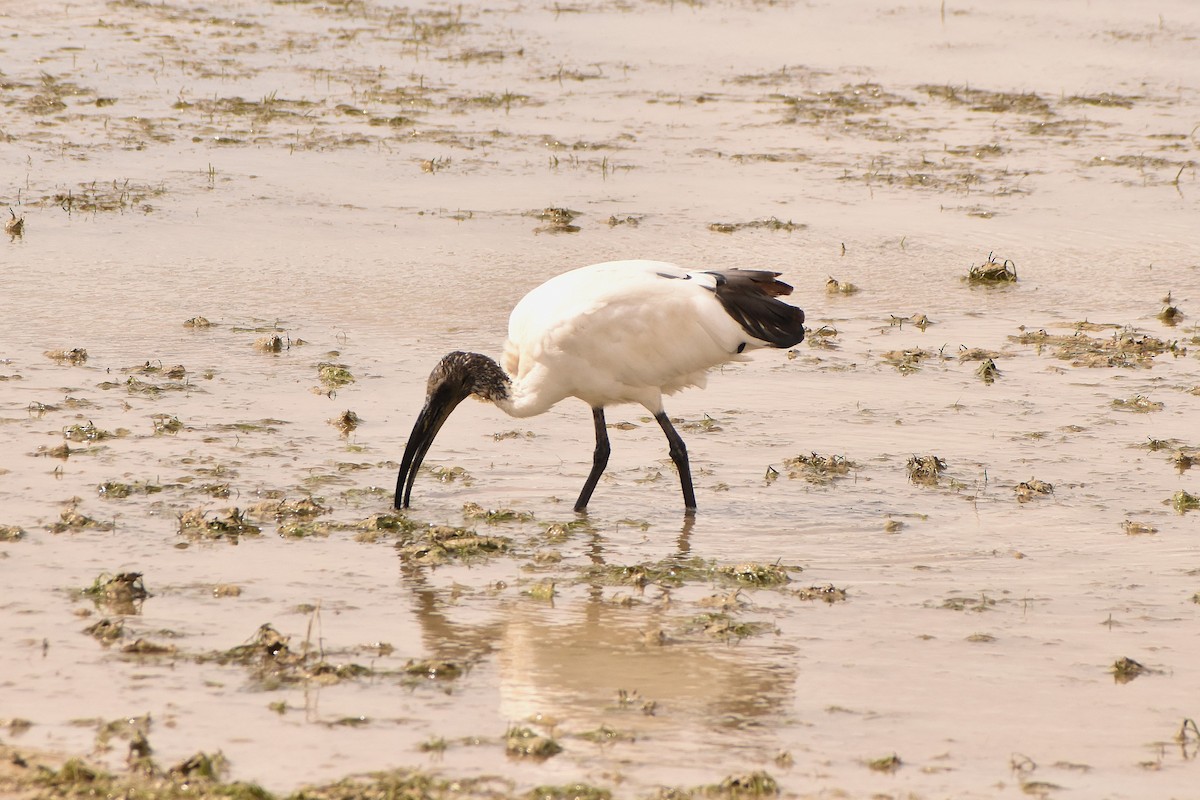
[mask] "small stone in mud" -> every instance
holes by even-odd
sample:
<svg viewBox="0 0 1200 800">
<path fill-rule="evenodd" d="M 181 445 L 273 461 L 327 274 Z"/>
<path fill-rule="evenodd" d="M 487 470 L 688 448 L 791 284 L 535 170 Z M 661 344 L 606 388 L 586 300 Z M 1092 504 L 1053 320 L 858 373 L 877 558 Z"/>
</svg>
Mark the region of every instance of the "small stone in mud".
<svg viewBox="0 0 1200 800">
<path fill-rule="evenodd" d="M 209 329 L 213 324 L 208 319 L 202 316 L 196 316 L 185 321 L 182 326 L 195 329 Z"/>
<path fill-rule="evenodd" d="M 1127 535 L 1139 535 L 1152 534 L 1157 532 L 1157 528 L 1144 523 L 1129 520 L 1125 520 L 1123 524 L 1123 529 Z"/>
<path fill-rule="evenodd" d="M 214 585 L 212 591 L 213 596 L 217 598 L 234 597 L 239 597 L 242 593 L 242 588 L 235 584 L 225 584 L 224 583 Z"/>
<path fill-rule="evenodd" d="M 902 521 L 891 519 L 887 519 L 884 524 L 884 531 L 887 533 L 898 533 L 903 529 L 904 525 Z"/>
</svg>

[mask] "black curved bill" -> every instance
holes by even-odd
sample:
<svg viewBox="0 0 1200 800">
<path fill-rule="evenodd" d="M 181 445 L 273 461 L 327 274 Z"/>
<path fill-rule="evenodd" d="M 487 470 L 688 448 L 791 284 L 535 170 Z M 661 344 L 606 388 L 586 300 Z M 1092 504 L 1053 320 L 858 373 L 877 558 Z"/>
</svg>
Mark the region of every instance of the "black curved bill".
<svg viewBox="0 0 1200 800">
<path fill-rule="evenodd" d="M 448 398 L 443 393 L 434 393 L 429 396 L 417 418 L 407 444 L 398 475 L 394 504 L 397 509 L 409 507 L 413 483 L 421 465 L 437 434 L 460 400 Z"/>
</svg>

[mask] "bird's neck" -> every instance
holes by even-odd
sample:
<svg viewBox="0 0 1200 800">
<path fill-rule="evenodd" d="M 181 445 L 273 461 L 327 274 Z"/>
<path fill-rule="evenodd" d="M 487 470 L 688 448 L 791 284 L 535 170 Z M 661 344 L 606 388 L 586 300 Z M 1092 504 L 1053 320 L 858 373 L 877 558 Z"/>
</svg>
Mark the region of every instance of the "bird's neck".
<svg viewBox="0 0 1200 800">
<path fill-rule="evenodd" d="M 510 416 L 521 418 L 539 414 L 547 410 L 562 397 L 549 397 L 537 375 L 511 376 L 492 358 L 478 353 L 455 352 L 445 357 L 430 379 L 436 383 L 450 378 L 466 388 L 466 392 L 484 401 L 491 402 Z"/>
<path fill-rule="evenodd" d="M 559 398 L 550 399 L 527 379 L 514 379 L 510 377 L 504 396 L 490 398 L 495 405 L 511 417 L 522 418 L 538 415 L 548 410 Z"/>
</svg>

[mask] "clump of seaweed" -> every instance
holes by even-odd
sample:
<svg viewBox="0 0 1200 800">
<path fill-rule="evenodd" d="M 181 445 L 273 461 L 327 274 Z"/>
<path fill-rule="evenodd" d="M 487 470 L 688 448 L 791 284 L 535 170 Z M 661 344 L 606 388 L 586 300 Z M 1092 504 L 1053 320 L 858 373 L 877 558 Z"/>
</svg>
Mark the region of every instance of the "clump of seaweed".
<svg viewBox="0 0 1200 800">
<path fill-rule="evenodd" d="M 9 208 L 11 218 L 5 224 L 5 232 L 12 239 L 23 237 L 25 225 L 25 219 L 23 215 L 18 217 L 13 209 Z"/>
<path fill-rule="evenodd" d="M 12 525 L 6 525 L 0 524 L 0 542 L 13 542 L 18 541 L 23 538 L 26 534 L 24 530 L 18 526 Z"/>
<path fill-rule="evenodd" d="M 920 369 L 922 361 L 934 355 L 932 351 L 919 348 L 912 348 L 903 350 L 889 351 L 882 354 L 881 358 L 894 367 L 903 375 L 912 374 Z"/>
<path fill-rule="evenodd" d="M 95 578 L 91 586 L 81 589 L 80 594 L 91 599 L 98 607 L 103 606 L 109 608 L 114 614 L 129 615 L 138 613 L 142 602 L 150 596 L 144 586 L 143 574 L 139 572 L 122 572 L 117 574 L 103 573 Z"/>
<path fill-rule="evenodd" d="M 79 442 L 91 442 L 104 440 L 113 437 L 114 434 L 106 430 L 97 428 L 90 420 L 87 423 L 65 426 L 62 430 L 64 438 L 70 441 Z"/>
<path fill-rule="evenodd" d="M 322 362 L 317 365 L 319 381 L 331 390 L 336 389 L 355 382 L 355 378 L 346 365 L 329 362 Z"/>
<path fill-rule="evenodd" d="M 465 673 L 465 667 L 457 662 L 438 659 L 424 659 L 420 660 L 409 660 L 402 669 L 407 676 L 438 680 L 453 680 Z"/>
<path fill-rule="evenodd" d="M 106 647 L 124 636 L 124 619 L 106 617 L 84 629 L 84 632 L 93 637 Z"/>
<path fill-rule="evenodd" d="M 979 366 L 976 370 L 976 375 L 986 384 L 992 384 L 1001 373 L 993 358 L 988 358 L 981 362 Z"/>
<path fill-rule="evenodd" d="M 908 460 L 906 466 L 909 479 L 914 483 L 926 485 L 937 485 L 941 474 L 946 468 L 946 462 L 936 455 L 918 455 L 914 454 Z"/>
<path fill-rule="evenodd" d="M 279 353 L 291 347 L 290 337 L 282 336 L 278 334 L 270 334 L 272 335 L 258 338 L 253 344 L 254 349 L 268 353 Z"/>
<path fill-rule="evenodd" d="M 360 522 L 355 526 L 359 531 L 354 537 L 355 541 L 372 543 L 378 541 L 386 536 L 405 536 L 423 528 L 424 524 L 412 520 L 402 515 L 387 513 L 375 514 Z"/>
<path fill-rule="evenodd" d="M 454 560 L 465 560 L 484 557 L 507 551 L 511 544 L 509 538 L 481 535 L 467 529 L 441 525 L 418 530 L 404 531 L 396 546 L 402 561 L 431 565 L 435 565 Z"/>
<path fill-rule="evenodd" d="M 825 285 L 826 292 L 830 294 L 837 294 L 850 295 L 858 293 L 860 290 L 858 286 L 848 281 L 840 281 L 830 276 Z"/>
<path fill-rule="evenodd" d="M 831 604 L 837 602 L 846 600 L 847 594 L 845 589 L 837 588 L 832 584 L 828 584 L 823 586 L 814 586 L 797 589 L 791 593 L 799 599 L 808 600 L 820 600 Z"/>
<path fill-rule="evenodd" d="M 1173 495 L 1170 502 L 1175 511 L 1181 514 L 1195 510 L 1200 510 L 1200 496 L 1195 495 L 1181 489 Z"/>
<path fill-rule="evenodd" d="M 323 653 L 314 651 L 306 640 L 298 652 L 291 649 L 289 636 L 283 635 L 268 623 L 261 626 L 250 640 L 231 649 L 199 657 L 201 661 L 211 660 L 221 664 L 239 664 L 250 669 L 254 678 L 268 687 L 308 681 L 329 684 L 372 674 L 372 670 L 356 663 L 333 664 L 325 660 Z"/>
<path fill-rule="evenodd" d="M 532 212 L 532 216 L 544 223 L 535 229 L 534 233 L 577 233 L 582 229 L 573 222 L 581 213 L 564 207 L 548 207 L 540 211 Z"/>
<path fill-rule="evenodd" d="M 227 510 L 224 517 L 216 516 L 211 519 L 207 517 L 207 511 L 202 508 L 191 509 L 180 514 L 178 518 L 179 534 L 193 540 L 211 540 L 226 539 L 236 544 L 241 536 L 261 536 L 261 528 L 245 519 L 245 513 L 235 507 Z"/>
<path fill-rule="evenodd" d="M 1034 330 L 1021 329 L 1020 335 L 1008 337 L 1013 341 L 1028 345 L 1035 345 L 1040 353 L 1047 347 L 1054 348 L 1054 357 L 1071 361 L 1073 366 L 1100 367 L 1148 367 L 1155 356 L 1166 353 L 1177 356 L 1186 354 L 1186 348 L 1182 347 L 1175 341 L 1168 342 L 1146 334 L 1141 334 L 1132 329 L 1112 324 L 1096 324 L 1085 321 L 1076 324 L 1074 334 L 1051 334 L 1044 329 Z M 1084 333 L 1103 329 L 1114 329 L 1112 336 L 1107 338 L 1092 337 Z"/>
<path fill-rule="evenodd" d="M 1010 112 L 1050 116 L 1052 111 L 1048 100 L 1033 92 L 1007 92 L 986 90 L 964 86 L 924 84 L 915 87 L 932 98 L 942 100 L 952 104 L 970 106 L 971 110 L 994 113 L 1006 113 Z"/>
<path fill-rule="evenodd" d="M 1127 657 L 1123 657 L 1116 660 L 1110 669 L 1116 683 L 1123 684 L 1128 683 L 1140 676 L 1146 674 L 1154 672 L 1135 660 Z"/>
<path fill-rule="evenodd" d="M 1018 502 L 1025 503 L 1037 497 L 1049 495 L 1053 492 L 1053 485 L 1035 478 L 1031 478 L 1030 480 L 1021 482 L 1014 488 Z"/>
<path fill-rule="evenodd" d="M 966 277 L 967 283 L 974 284 L 991 285 L 998 284 L 1013 283 L 1017 281 L 1016 264 L 1010 260 L 999 261 L 990 252 L 988 258 L 983 264 L 976 266 L 971 266 Z"/>
<path fill-rule="evenodd" d="M 740 230 L 753 229 L 763 229 L 773 231 L 782 231 L 790 233 L 797 230 L 803 230 L 807 228 L 807 224 L 798 224 L 791 221 L 784 222 L 772 216 L 767 218 L 745 222 L 733 223 L 722 222 L 712 223 L 708 226 L 710 231 L 722 233 L 733 233 Z"/>
<path fill-rule="evenodd" d="M 489 524 L 495 524 L 514 521 L 523 522 L 533 521 L 534 515 L 530 512 L 519 512 L 515 510 L 506 508 L 494 509 L 486 509 L 474 502 L 468 502 L 463 505 L 463 517 L 469 520 L 479 520 Z"/>
<path fill-rule="evenodd" d="M 609 790 L 580 783 L 561 785 L 562 786 L 543 785 L 535 787 L 527 796 L 528 800 L 611 800 L 613 794 Z"/>
<path fill-rule="evenodd" d="M 780 792 L 779 786 L 773 777 L 765 771 L 760 770 L 745 774 L 728 776 L 714 786 L 706 788 L 703 794 L 731 800 L 741 800 L 741 798 L 756 798 L 777 796 Z"/>
<path fill-rule="evenodd" d="M 799 569 L 795 567 L 785 567 L 778 564 L 764 564 L 753 562 L 745 562 L 733 566 L 717 567 L 714 571 L 716 575 L 725 578 L 743 586 L 762 587 L 774 587 L 783 585 L 792 581 L 787 572 Z"/>
<path fill-rule="evenodd" d="M 1166 304 L 1156 316 L 1163 324 L 1169 327 L 1174 327 L 1182 320 L 1184 315 L 1176 305 Z"/>
<path fill-rule="evenodd" d="M 1135 395 L 1127 399 L 1113 399 L 1112 406 L 1115 410 L 1139 413 L 1148 413 L 1162 410 L 1165 405 L 1161 402 L 1153 401 L 1142 395 Z"/>
<path fill-rule="evenodd" d="M 73 348 L 69 350 L 61 349 L 47 351 L 43 354 L 48 358 L 61 364 L 65 363 L 73 366 L 77 366 L 85 363 L 88 359 L 88 354 L 86 349 L 82 348 Z"/>
<path fill-rule="evenodd" d="M 699 615 L 692 620 L 692 628 L 701 630 L 707 635 L 715 638 L 731 640 L 739 640 L 776 630 L 773 624 L 764 622 L 740 621 L 723 612 L 710 612 Z"/>
<path fill-rule="evenodd" d="M 173 415 L 164 413 L 156 413 L 151 416 L 154 429 L 154 435 L 174 435 L 184 428 L 183 424 L 178 418 Z"/>
<path fill-rule="evenodd" d="M 867 763 L 868 768 L 874 771 L 891 773 L 896 771 L 902 766 L 903 762 L 897 754 L 894 753 L 887 756 L 869 760 Z"/>
<path fill-rule="evenodd" d="M 79 498 L 75 498 L 67 509 L 61 512 L 59 521 L 50 526 L 49 530 L 53 533 L 74 532 L 85 530 L 112 531 L 115 527 L 115 523 L 100 521 L 81 513 L 76 510 L 75 503 Z"/>
<path fill-rule="evenodd" d="M 508 755 L 523 758 L 546 759 L 562 752 L 562 747 L 553 738 L 541 735 L 527 727 L 512 726 L 505 732 L 505 750 Z"/>
<path fill-rule="evenodd" d="M 831 484 L 835 479 L 846 476 L 853 470 L 857 470 L 859 465 L 843 456 L 835 455 L 822 455 L 815 452 L 808 455 L 802 454 L 793 458 L 784 459 L 783 466 L 789 470 L 789 479 L 802 478 L 812 483 L 823 485 Z"/>
<path fill-rule="evenodd" d="M 355 430 L 361 422 L 361 418 L 353 410 L 347 410 L 328 422 L 339 430 L 342 436 L 347 436 Z"/>
</svg>

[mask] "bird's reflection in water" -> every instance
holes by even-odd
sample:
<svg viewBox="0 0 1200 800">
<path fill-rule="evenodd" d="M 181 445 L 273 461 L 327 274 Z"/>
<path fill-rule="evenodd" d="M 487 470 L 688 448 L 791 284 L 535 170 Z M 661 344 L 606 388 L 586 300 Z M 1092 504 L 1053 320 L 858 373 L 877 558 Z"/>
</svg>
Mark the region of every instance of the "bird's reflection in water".
<svg viewBox="0 0 1200 800">
<path fill-rule="evenodd" d="M 688 624 L 707 609 L 673 600 L 671 590 L 654 585 L 625 591 L 598 583 L 588 584 L 582 592 L 566 586 L 552 604 L 519 596 L 512 586 L 499 591 L 486 621 L 461 621 L 462 616 L 479 619 L 478 603 L 468 611 L 458 606 L 451 590 L 434 586 L 428 567 L 403 566 L 404 577 L 412 589 L 427 656 L 472 666 L 492 659 L 499 678 L 499 716 L 512 723 L 538 718 L 555 720 L 573 730 L 587 730 L 606 724 L 636 733 L 654 731 L 692 739 L 719 732 L 756 727 L 791 707 L 796 668 L 792 653 L 776 646 L 765 648 L 712 637 Z M 603 534 L 590 531 L 586 554 L 594 566 L 611 566 Z M 687 518 L 680 530 L 671 560 L 690 559 L 693 518 Z M 643 714 L 629 714 L 630 707 L 643 710 Z"/>
</svg>

